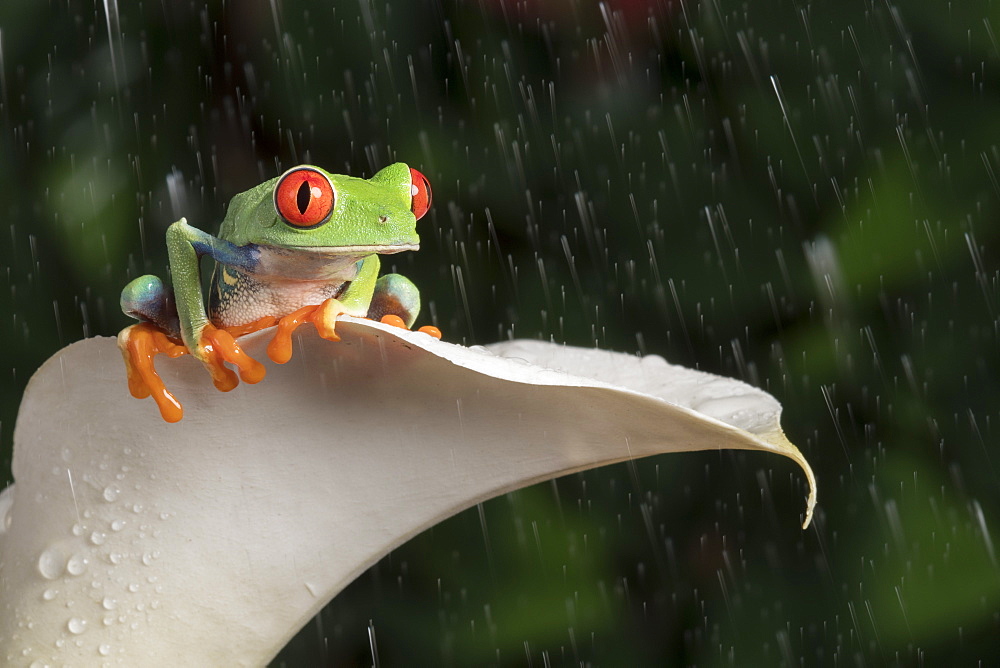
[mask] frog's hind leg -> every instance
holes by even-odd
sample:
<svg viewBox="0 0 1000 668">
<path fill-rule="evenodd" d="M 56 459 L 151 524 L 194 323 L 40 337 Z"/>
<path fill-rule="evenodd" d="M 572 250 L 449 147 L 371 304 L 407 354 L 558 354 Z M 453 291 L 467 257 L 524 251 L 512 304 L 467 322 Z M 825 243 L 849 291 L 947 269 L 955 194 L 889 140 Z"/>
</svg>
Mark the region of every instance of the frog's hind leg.
<svg viewBox="0 0 1000 668">
<path fill-rule="evenodd" d="M 154 324 L 168 336 L 175 339 L 182 339 L 178 313 L 173 290 L 164 284 L 160 278 L 152 275 L 145 275 L 137 278 L 126 285 L 121 294 L 120 303 L 123 312 L 133 318 Z"/>
<path fill-rule="evenodd" d="M 407 328 L 412 326 L 420 311 L 420 298 L 418 288 L 407 278 L 398 274 L 388 274 L 379 278 L 376 282 L 367 317 L 377 321 L 388 315 L 398 316 L 405 324 Z"/>
</svg>

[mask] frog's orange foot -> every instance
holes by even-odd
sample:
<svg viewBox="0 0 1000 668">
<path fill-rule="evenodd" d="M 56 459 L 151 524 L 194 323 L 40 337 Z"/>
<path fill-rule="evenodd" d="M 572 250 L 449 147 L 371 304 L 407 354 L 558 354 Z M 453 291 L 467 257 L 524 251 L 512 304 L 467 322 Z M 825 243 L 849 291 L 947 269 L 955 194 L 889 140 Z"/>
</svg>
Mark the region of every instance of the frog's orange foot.
<svg viewBox="0 0 1000 668">
<path fill-rule="evenodd" d="M 404 329 L 409 329 L 402 318 L 396 315 L 391 314 L 385 315 L 380 319 L 381 323 Z M 439 340 L 442 338 L 442 333 L 437 327 L 431 326 L 422 326 L 416 331 L 427 334 Z"/>
<path fill-rule="evenodd" d="M 283 364 L 289 361 L 292 355 L 292 348 L 291 335 L 300 325 L 309 322 L 313 323 L 320 336 L 331 341 L 339 341 L 340 339 L 335 330 L 336 317 L 344 311 L 342 304 L 336 299 L 326 299 L 322 304 L 303 307 L 283 317 L 278 320 L 276 332 L 267 348 L 267 353 L 271 360 L 276 363 Z"/>
<path fill-rule="evenodd" d="M 164 420 L 168 422 L 178 422 L 183 416 L 183 408 L 170 391 L 166 389 L 165 385 L 155 369 L 153 359 L 156 354 L 163 353 L 172 358 L 176 358 L 189 352 L 184 345 L 170 338 L 162 330 L 150 323 L 144 322 L 124 328 L 118 335 L 118 342 L 126 367 L 129 391 L 133 397 L 140 399 L 152 396 L 157 405 Z"/>
<path fill-rule="evenodd" d="M 266 369 L 262 364 L 245 353 L 236 342 L 232 334 L 224 329 L 217 328 L 207 323 L 201 334 L 200 341 L 205 355 L 203 362 L 212 376 L 215 387 L 221 391 L 229 391 L 235 388 L 239 383 L 237 376 L 231 369 L 225 366 L 228 361 L 239 369 L 239 378 L 250 384 L 258 383 L 265 377 Z"/>
</svg>

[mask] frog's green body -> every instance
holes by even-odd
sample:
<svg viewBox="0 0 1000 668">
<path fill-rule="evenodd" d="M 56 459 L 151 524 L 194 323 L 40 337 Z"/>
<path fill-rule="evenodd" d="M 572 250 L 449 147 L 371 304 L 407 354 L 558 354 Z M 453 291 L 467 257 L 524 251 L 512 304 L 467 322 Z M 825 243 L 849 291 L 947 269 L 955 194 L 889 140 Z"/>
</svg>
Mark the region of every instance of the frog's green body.
<svg viewBox="0 0 1000 668">
<path fill-rule="evenodd" d="M 409 328 L 419 312 L 419 292 L 411 281 L 395 273 L 379 278 L 379 255 L 419 249 L 416 221 L 430 205 L 429 187 L 424 177 L 401 162 L 386 167 L 368 180 L 329 173 L 315 167 L 301 166 L 233 198 L 217 238 L 189 225 L 183 218 L 168 228 L 167 240 L 173 291 L 155 276 L 140 276 L 125 287 L 120 300 L 124 313 L 156 325 L 174 339 L 181 339 L 194 356 L 206 361 L 202 332 L 210 321 L 217 329 L 245 325 L 273 315 L 277 319 L 301 308 L 335 298 L 344 314 L 377 318 L 397 314 Z M 204 254 L 215 260 L 207 311 L 202 293 L 199 263 Z"/>
</svg>

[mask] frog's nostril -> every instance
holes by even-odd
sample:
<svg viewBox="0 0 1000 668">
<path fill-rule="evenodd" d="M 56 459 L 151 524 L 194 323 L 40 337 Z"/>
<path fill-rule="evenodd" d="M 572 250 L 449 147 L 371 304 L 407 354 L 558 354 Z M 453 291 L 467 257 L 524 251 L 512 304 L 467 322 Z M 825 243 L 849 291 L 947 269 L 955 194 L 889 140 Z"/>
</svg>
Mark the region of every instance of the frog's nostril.
<svg viewBox="0 0 1000 668">
<path fill-rule="evenodd" d="M 384 215 L 380 215 L 379 218 L 379 222 L 382 223 L 386 223 L 388 218 L 388 217 Z"/>
</svg>

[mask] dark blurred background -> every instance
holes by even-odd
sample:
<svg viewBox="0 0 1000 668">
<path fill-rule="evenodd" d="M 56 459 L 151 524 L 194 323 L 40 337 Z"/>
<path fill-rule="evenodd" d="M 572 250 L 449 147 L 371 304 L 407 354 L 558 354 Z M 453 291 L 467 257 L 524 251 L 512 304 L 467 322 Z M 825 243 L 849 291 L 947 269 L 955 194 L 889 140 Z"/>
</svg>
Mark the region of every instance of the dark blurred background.
<svg viewBox="0 0 1000 668">
<path fill-rule="evenodd" d="M 8 482 L 13 423 L 24 384 L 46 357 L 81 337 L 113 334 L 129 322 L 116 305 L 122 284 L 143 272 L 166 274 L 164 230 L 180 216 L 214 233 L 231 196 L 304 161 L 362 177 L 397 159 L 424 171 L 434 187 L 434 209 L 420 224 L 422 251 L 389 257 L 388 266 L 413 278 L 426 298 L 421 324 L 437 324 L 449 341 L 472 344 L 523 336 L 644 354 L 745 380 L 770 391 L 785 405 L 783 428 L 815 466 L 821 504 L 810 530 L 798 529 L 806 489 L 794 463 L 761 453 L 705 453 L 660 457 L 580 474 L 494 499 L 444 522 L 393 552 L 338 596 L 276 659 L 273 666 L 372 665 L 371 636 L 383 665 L 996 665 L 1000 659 L 1000 574 L 995 553 L 1000 503 L 992 426 L 998 417 L 1000 133 L 1000 3 L 984 1 L 607 0 L 390 0 L 238 2 L 19 0 L 0 5 L 0 207 L 7 224 L 0 232 L 0 389 L 0 483 Z"/>
</svg>

